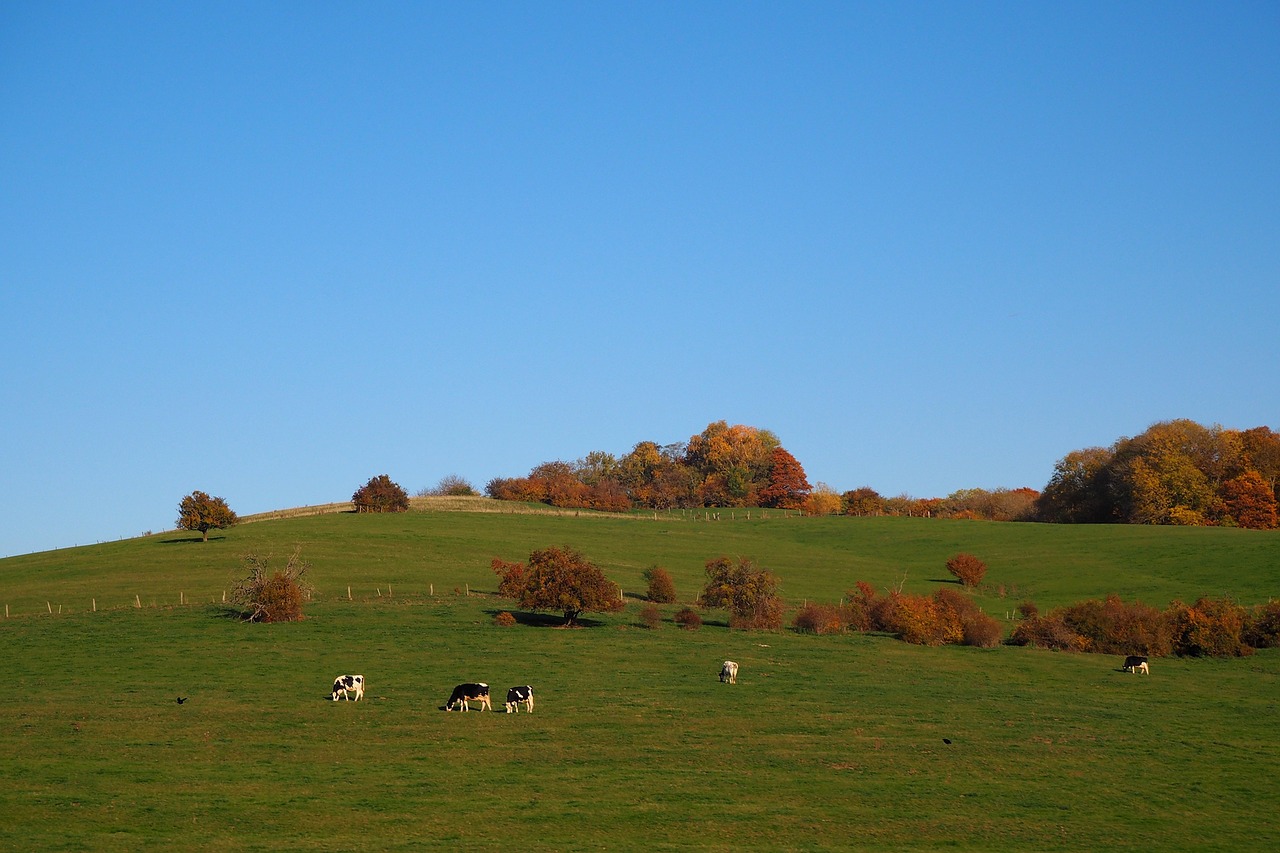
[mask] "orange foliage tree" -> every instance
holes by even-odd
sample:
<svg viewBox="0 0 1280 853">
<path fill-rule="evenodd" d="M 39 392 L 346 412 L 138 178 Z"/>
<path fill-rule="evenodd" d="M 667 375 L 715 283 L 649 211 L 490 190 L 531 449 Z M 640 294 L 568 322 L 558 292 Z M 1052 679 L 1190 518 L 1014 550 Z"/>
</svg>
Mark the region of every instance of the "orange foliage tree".
<svg viewBox="0 0 1280 853">
<path fill-rule="evenodd" d="M 611 612 L 623 609 L 619 588 L 605 576 L 601 570 L 571 547 L 553 547 L 532 551 L 527 564 L 509 563 L 496 559 L 490 565 L 500 579 L 499 594 L 516 599 L 520 606 L 535 610 L 561 611 L 564 615 L 566 627 L 574 626 L 582 612 Z"/>
<path fill-rule="evenodd" d="M 239 521 L 238 517 L 229 507 L 223 498 L 210 496 L 206 493 L 197 490 L 182 499 L 180 503 L 177 527 L 181 529 L 202 532 L 202 540 L 207 542 L 209 529 L 222 529 L 235 525 Z"/>
</svg>

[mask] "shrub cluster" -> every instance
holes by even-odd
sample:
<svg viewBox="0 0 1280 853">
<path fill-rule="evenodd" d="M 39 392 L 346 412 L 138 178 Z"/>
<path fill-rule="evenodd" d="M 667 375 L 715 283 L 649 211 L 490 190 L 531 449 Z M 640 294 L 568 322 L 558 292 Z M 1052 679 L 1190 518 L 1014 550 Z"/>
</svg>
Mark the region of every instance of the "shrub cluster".
<svg viewBox="0 0 1280 853">
<path fill-rule="evenodd" d="M 856 589 L 846 592 L 847 603 L 837 607 L 814 605 L 801 611 L 794 623 L 798 630 L 809 630 L 820 633 L 851 629 L 860 631 L 873 630 L 895 634 L 904 641 L 924 645 L 963 644 L 986 648 L 998 646 L 1003 632 L 999 622 L 983 612 L 971 597 L 953 588 L 941 588 L 931 597 L 894 591 L 880 597 L 869 583 L 859 581 Z"/>
<path fill-rule="evenodd" d="M 503 627 L 511 627 L 515 625 L 517 621 L 513 614 L 507 611 L 502 611 L 497 614 L 494 619 L 496 625 Z"/>
<path fill-rule="evenodd" d="M 808 602 L 797 613 L 791 623 L 796 630 L 803 633 L 824 634 L 843 634 L 852 629 L 847 605 L 832 605 Z"/>
<path fill-rule="evenodd" d="M 1019 608 L 1025 617 L 1012 633 L 1009 643 L 1058 650 L 1118 654 L 1174 655 L 1201 657 L 1228 657 L 1249 655 L 1257 648 L 1280 645 L 1280 602 L 1273 602 L 1249 610 L 1227 598 L 1220 599 L 1202 598 L 1190 605 L 1175 600 L 1163 612 L 1140 602 L 1125 603 L 1118 596 L 1110 595 L 1101 601 L 1089 600 L 1054 610 L 1042 617 L 1029 602 Z"/>
</svg>

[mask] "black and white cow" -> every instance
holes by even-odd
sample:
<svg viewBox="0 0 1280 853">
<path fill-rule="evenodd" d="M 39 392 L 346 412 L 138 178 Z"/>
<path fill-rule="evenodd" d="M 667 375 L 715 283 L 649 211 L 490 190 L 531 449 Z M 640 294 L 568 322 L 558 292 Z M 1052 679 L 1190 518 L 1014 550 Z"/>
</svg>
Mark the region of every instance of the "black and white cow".
<svg viewBox="0 0 1280 853">
<path fill-rule="evenodd" d="M 1149 675 L 1148 657 L 1140 655 L 1130 655 L 1125 658 L 1122 670 L 1138 674 L 1139 672 Z"/>
<path fill-rule="evenodd" d="M 533 712 L 534 703 L 533 688 L 528 685 L 513 687 L 508 689 L 505 705 L 506 713 L 519 712 L 519 706 L 523 703 L 529 713 Z"/>
<path fill-rule="evenodd" d="M 455 706 L 462 711 L 469 711 L 469 702 L 479 702 L 481 711 L 487 709 L 491 710 L 489 687 L 486 683 L 463 683 L 455 687 L 445 707 L 446 711 L 454 710 Z"/>
<path fill-rule="evenodd" d="M 331 699 L 336 702 L 340 696 L 344 699 L 351 700 L 348 691 L 355 693 L 355 701 L 361 700 L 364 695 L 365 680 L 363 675 L 341 675 L 335 679 L 332 690 Z"/>
<path fill-rule="evenodd" d="M 723 664 L 719 675 L 720 683 L 736 684 L 736 680 L 738 672 L 738 663 L 727 659 Z"/>
</svg>

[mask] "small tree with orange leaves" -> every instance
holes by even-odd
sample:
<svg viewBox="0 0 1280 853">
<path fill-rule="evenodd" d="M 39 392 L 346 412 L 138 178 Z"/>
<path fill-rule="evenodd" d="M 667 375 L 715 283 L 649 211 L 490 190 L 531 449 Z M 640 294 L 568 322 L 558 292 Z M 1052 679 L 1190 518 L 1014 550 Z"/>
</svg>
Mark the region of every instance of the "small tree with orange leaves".
<svg viewBox="0 0 1280 853">
<path fill-rule="evenodd" d="M 982 581 L 987 569 L 986 564 L 974 555 L 966 553 L 959 553 L 946 562 L 946 569 L 966 587 L 975 587 Z"/>
<path fill-rule="evenodd" d="M 612 612 L 623 609 L 624 605 L 617 586 L 606 577 L 601 570 L 572 548 L 555 546 L 531 552 L 527 566 L 521 563 L 507 563 L 496 558 L 491 565 L 500 579 L 499 594 L 513 598 L 522 606 L 534 610 L 552 610 L 564 613 L 566 627 L 573 627 L 583 612 Z"/>
</svg>

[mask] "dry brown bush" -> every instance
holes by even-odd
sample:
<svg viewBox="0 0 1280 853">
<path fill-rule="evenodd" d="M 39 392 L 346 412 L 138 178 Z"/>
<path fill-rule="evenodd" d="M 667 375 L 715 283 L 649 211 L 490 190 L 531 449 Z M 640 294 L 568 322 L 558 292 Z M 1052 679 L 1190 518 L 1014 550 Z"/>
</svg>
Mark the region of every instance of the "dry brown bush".
<svg viewBox="0 0 1280 853">
<path fill-rule="evenodd" d="M 676 613 L 674 617 L 674 621 L 683 628 L 687 630 L 696 630 L 702 626 L 702 620 L 697 611 L 689 607 L 685 607 Z"/>
<path fill-rule="evenodd" d="M 517 621 L 513 614 L 506 611 L 502 611 L 495 616 L 494 620 L 495 624 L 501 627 L 511 627 L 516 625 Z"/>
<path fill-rule="evenodd" d="M 645 628 L 654 629 L 660 626 L 661 622 L 661 614 L 657 606 L 652 603 L 648 603 L 642 608 L 639 615 L 639 621 Z"/>
<path fill-rule="evenodd" d="M 312 588 L 303 578 L 310 567 L 301 557 L 301 551 L 298 547 L 288 560 L 285 569 L 272 571 L 269 566 L 270 556 L 262 557 L 251 551 L 242 557 L 242 564 L 250 571 L 249 576 L 237 583 L 232 592 L 232 601 L 245 609 L 244 619 L 255 622 L 278 622 L 297 621 L 303 618 L 303 602 L 311 598 Z"/>
<path fill-rule="evenodd" d="M 976 613 L 965 618 L 962 623 L 964 644 L 981 648 L 993 648 L 999 646 L 1003 635 L 1003 628 L 998 620 L 984 613 Z"/>
</svg>

